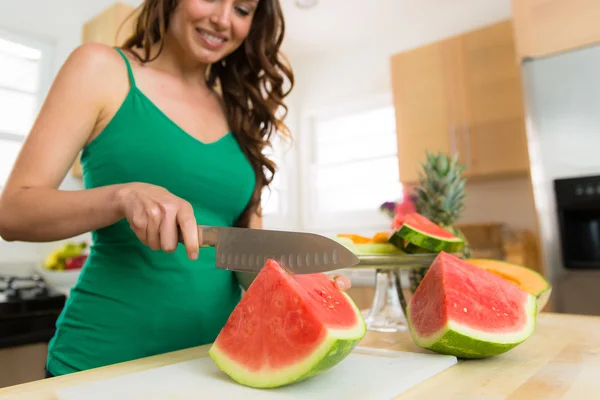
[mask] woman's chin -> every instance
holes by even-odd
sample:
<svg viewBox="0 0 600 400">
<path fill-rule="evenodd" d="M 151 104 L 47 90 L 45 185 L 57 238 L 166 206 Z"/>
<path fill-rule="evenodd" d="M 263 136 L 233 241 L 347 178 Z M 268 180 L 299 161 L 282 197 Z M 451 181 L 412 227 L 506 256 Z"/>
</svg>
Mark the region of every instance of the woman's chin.
<svg viewBox="0 0 600 400">
<path fill-rule="evenodd" d="M 221 49 L 217 51 L 200 47 L 193 50 L 193 56 L 195 60 L 199 63 L 208 65 L 216 63 L 226 57 L 229 53 L 228 49 Z"/>
</svg>

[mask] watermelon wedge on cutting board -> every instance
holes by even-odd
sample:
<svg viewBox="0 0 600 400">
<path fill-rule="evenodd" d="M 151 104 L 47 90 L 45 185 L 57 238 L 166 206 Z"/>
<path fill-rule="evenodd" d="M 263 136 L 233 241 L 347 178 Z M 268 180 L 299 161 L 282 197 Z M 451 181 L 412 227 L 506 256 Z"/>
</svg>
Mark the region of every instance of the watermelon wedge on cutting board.
<svg viewBox="0 0 600 400">
<path fill-rule="evenodd" d="M 181 400 L 216 399 L 239 400 L 279 400 L 292 399 L 328 400 L 337 399 L 352 400 L 356 399 L 383 400 L 391 399 L 456 364 L 457 359 L 452 356 L 394 351 L 357 347 L 344 361 L 337 366 L 313 378 L 290 385 L 271 389 L 258 389 L 241 385 L 232 380 L 216 366 L 208 356 L 153 369 L 66 388 L 56 392 L 58 400 L 153 400 L 176 399 Z"/>
</svg>

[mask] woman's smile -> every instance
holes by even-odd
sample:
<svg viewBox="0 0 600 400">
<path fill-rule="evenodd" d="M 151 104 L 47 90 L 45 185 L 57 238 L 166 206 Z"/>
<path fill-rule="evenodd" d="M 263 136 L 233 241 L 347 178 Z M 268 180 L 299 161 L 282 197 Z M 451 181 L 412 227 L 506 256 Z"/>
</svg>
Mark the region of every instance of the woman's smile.
<svg viewBox="0 0 600 400">
<path fill-rule="evenodd" d="M 196 32 L 198 32 L 200 38 L 205 47 L 207 47 L 212 50 L 217 50 L 221 49 L 228 40 L 228 38 L 226 35 L 206 30 L 202 28 L 195 28 Z"/>
</svg>

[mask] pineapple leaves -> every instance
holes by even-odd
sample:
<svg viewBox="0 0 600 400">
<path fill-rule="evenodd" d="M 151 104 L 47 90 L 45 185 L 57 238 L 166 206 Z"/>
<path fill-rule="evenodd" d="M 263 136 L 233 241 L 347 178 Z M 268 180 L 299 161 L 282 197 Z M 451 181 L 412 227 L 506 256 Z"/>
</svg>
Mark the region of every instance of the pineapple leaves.
<svg viewBox="0 0 600 400">
<path fill-rule="evenodd" d="M 466 181 L 462 176 L 465 167 L 459 163 L 459 153 L 451 157 L 447 154 L 426 152 L 426 161 L 421 163 L 421 170 L 419 176 L 419 185 L 415 188 L 416 204 L 417 211 L 434 222 L 444 226 L 451 226 L 458 220 L 464 211 L 465 185 Z"/>
</svg>

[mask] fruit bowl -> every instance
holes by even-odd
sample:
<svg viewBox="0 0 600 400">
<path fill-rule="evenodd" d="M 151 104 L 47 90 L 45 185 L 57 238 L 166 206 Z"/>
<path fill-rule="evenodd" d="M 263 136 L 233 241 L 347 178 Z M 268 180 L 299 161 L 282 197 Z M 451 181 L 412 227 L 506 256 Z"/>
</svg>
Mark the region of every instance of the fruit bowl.
<svg viewBox="0 0 600 400">
<path fill-rule="evenodd" d="M 74 286 L 78 279 L 81 271 L 81 269 L 65 270 L 51 270 L 47 269 L 40 265 L 41 266 L 36 266 L 36 271 L 44 280 L 48 285 L 54 289 L 64 293 L 68 293 L 73 285 Z"/>
</svg>

